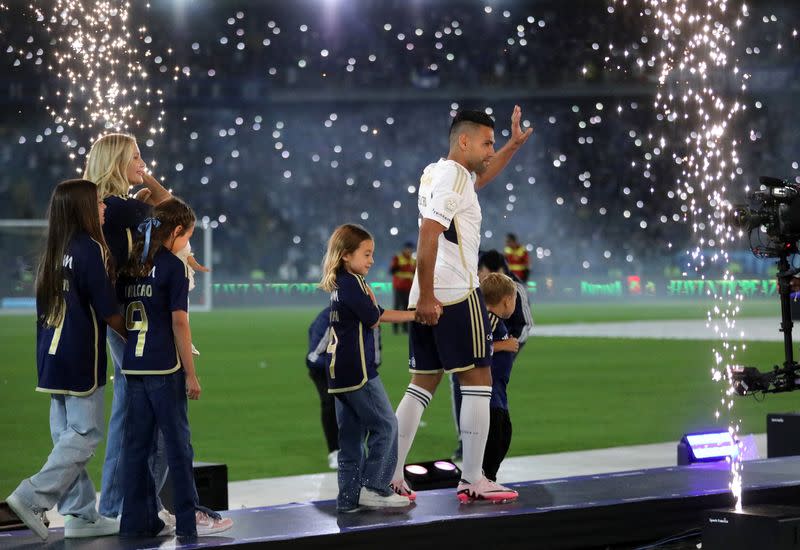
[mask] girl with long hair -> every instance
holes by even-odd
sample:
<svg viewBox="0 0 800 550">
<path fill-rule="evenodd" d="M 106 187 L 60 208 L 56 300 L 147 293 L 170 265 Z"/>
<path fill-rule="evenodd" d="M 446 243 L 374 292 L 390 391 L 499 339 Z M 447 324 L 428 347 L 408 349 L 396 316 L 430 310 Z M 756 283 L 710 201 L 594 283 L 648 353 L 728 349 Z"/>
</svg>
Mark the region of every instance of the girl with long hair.
<svg viewBox="0 0 800 550">
<path fill-rule="evenodd" d="M 142 223 L 129 261 L 121 271 L 118 287 L 124 310 L 128 336 L 122 364 L 127 383 L 126 428 L 123 443 L 123 505 L 120 530 L 120 536 L 158 536 L 176 533 L 180 537 L 215 534 L 229 529 L 234 522 L 199 507 L 193 472 L 187 399 L 199 399 L 201 388 L 194 368 L 188 312 L 189 281 L 186 266 L 176 255 L 188 242 L 194 230 L 195 216 L 190 207 L 176 197 L 155 206 L 151 217 Z M 168 525 L 159 516 L 156 485 L 147 461 L 157 432 L 163 436 L 173 486 L 176 526 Z"/>
<path fill-rule="evenodd" d="M 50 428 L 54 446 L 45 464 L 38 473 L 22 482 L 7 499 L 9 505 L 26 525 L 44 540 L 49 536 L 43 520 L 44 512 L 58 503 L 59 512 L 65 516 L 65 538 L 87 537 L 117 534 L 120 522 L 100 516 L 95 509 L 96 493 L 85 467 L 103 436 L 104 410 L 104 392 L 106 381 L 106 325 L 121 335 L 125 333 L 124 323 L 118 309 L 112 281 L 113 273 L 109 251 L 101 229 L 106 208 L 92 182 L 84 180 L 69 180 L 58 184 L 52 195 L 48 211 L 48 234 L 36 277 L 37 344 L 36 349 L 38 380 L 36 391 L 50 394 Z"/>
<path fill-rule="evenodd" d="M 339 433 L 337 510 L 344 513 L 356 511 L 363 507 L 402 507 L 412 504 L 408 497 L 395 494 L 390 485 L 397 458 L 397 424 L 391 404 L 379 377 L 375 361 L 373 328 L 381 322 L 409 322 L 414 320 L 414 311 L 385 310 L 378 305 L 374 295 L 364 278 L 373 264 L 374 241 L 370 233 L 359 225 L 346 224 L 337 228 L 330 237 L 323 264 L 323 272 L 320 288 L 331 293 L 329 361 L 326 370 L 329 392 L 335 396 L 335 407 Z"/>
</svg>

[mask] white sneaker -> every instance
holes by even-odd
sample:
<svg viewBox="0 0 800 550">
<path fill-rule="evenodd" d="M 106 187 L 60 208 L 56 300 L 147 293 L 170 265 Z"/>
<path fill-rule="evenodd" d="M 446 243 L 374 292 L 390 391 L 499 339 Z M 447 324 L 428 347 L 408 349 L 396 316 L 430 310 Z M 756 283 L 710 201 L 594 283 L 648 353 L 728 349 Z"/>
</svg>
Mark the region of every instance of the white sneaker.
<svg viewBox="0 0 800 550">
<path fill-rule="evenodd" d="M 408 497 L 399 495 L 394 492 L 386 496 L 381 495 L 374 491 L 362 486 L 359 497 L 359 506 L 375 508 L 405 507 L 411 505 L 411 501 Z"/>
<path fill-rule="evenodd" d="M 115 535 L 119 533 L 120 523 L 117 519 L 108 518 L 100 515 L 97 520 L 93 522 L 77 516 L 65 515 L 64 532 L 64 538 L 85 538 Z"/>
<path fill-rule="evenodd" d="M 338 458 L 339 450 L 335 450 L 331 452 L 330 452 L 328 456 L 328 460 L 329 468 L 334 470 L 338 470 Z"/>
<path fill-rule="evenodd" d="M 165 508 L 158 511 L 158 516 L 166 525 L 170 525 L 174 527 L 176 526 L 176 517 L 172 514 Z"/>
<path fill-rule="evenodd" d="M 173 536 L 176 534 L 176 528 L 175 524 L 170 524 L 165 522 L 163 527 L 156 536 L 158 537 Z"/>
<path fill-rule="evenodd" d="M 231 518 L 226 518 L 216 519 L 201 511 L 196 511 L 196 524 L 198 536 L 205 536 L 223 532 L 231 528 L 234 522 Z"/>
<path fill-rule="evenodd" d="M 488 501 L 498 503 L 509 502 L 518 499 L 518 492 L 501 485 L 483 477 L 474 484 L 462 479 L 459 483 L 457 489 L 457 498 L 462 503 L 470 503 L 476 501 Z"/>
<path fill-rule="evenodd" d="M 194 345 L 192 342 L 191 347 L 191 352 L 193 356 L 200 356 L 200 353 Z"/>
<path fill-rule="evenodd" d="M 7 497 L 6 502 L 12 510 L 27 527 L 43 540 L 47 540 L 49 532 L 43 520 L 44 516 L 44 511 L 36 512 L 23 503 L 14 493 Z"/>
</svg>

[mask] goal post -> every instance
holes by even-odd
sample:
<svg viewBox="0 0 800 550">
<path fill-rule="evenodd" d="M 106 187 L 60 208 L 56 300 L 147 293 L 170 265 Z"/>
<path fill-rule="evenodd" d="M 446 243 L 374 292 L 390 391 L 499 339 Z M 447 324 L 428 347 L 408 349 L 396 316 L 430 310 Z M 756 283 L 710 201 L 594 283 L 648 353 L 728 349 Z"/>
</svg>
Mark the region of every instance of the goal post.
<svg viewBox="0 0 800 550">
<path fill-rule="evenodd" d="M 35 311 L 35 299 L 34 282 L 36 269 L 45 241 L 48 224 L 45 219 L 0 219 L 0 259 L 0 298 L 0 314 L 19 313 L 23 314 Z M 211 311 L 213 304 L 212 293 L 213 285 L 213 271 L 208 273 L 195 273 L 196 289 L 190 293 L 190 310 L 198 312 Z M 213 270 L 213 229 L 210 225 L 198 222 L 197 229 L 202 229 L 202 264 Z M 198 251 L 200 243 L 196 243 L 194 249 Z"/>
</svg>

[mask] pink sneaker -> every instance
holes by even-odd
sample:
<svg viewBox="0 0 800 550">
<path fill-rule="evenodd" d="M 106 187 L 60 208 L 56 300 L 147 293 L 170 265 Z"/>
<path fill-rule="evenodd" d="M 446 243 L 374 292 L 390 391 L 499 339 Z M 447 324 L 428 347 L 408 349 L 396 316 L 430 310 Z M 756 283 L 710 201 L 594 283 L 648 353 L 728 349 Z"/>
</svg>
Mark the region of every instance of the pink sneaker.
<svg viewBox="0 0 800 550">
<path fill-rule="evenodd" d="M 470 483 L 462 479 L 458 484 L 457 493 L 458 500 L 462 503 L 470 503 L 476 501 L 488 501 L 497 503 L 509 502 L 518 499 L 518 492 L 503 486 L 484 477 L 482 477 L 477 483 Z"/>
<path fill-rule="evenodd" d="M 229 518 L 216 519 L 200 511 L 196 511 L 196 526 L 198 536 L 205 536 L 223 532 L 229 529 L 233 526 L 233 520 Z"/>
<path fill-rule="evenodd" d="M 404 478 L 399 480 L 393 481 L 390 484 L 391 489 L 398 495 L 407 497 L 411 502 L 415 501 L 416 497 L 416 493 L 410 489 L 410 488 Z"/>
</svg>

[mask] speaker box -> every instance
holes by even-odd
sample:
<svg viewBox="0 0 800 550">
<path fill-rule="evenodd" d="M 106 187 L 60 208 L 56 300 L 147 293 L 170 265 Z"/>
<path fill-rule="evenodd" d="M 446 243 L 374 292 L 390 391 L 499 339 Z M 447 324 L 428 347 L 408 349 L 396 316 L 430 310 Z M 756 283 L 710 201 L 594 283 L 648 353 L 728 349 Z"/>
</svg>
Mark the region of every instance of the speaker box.
<svg viewBox="0 0 800 550">
<path fill-rule="evenodd" d="M 772 413 L 767 415 L 767 457 L 770 458 L 800 455 L 800 414 L 796 413 Z"/>
<path fill-rule="evenodd" d="M 729 509 L 707 511 L 702 531 L 702 550 L 751 550 L 755 549 L 784 550 L 800 550 L 800 509 L 786 506 L 763 505 L 759 506 L 745 507 L 741 513 Z"/>
<path fill-rule="evenodd" d="M 194 462 L 193 466 L 195 482 L 199 499 L 199 504 L 213 510 L 220 511 L 228 509 L 228 485 L 227 464 Z M 172 483 L 169 474 L 160 495 L 162 502 L 167 510 L 174 513 Z"/>
</svg>

